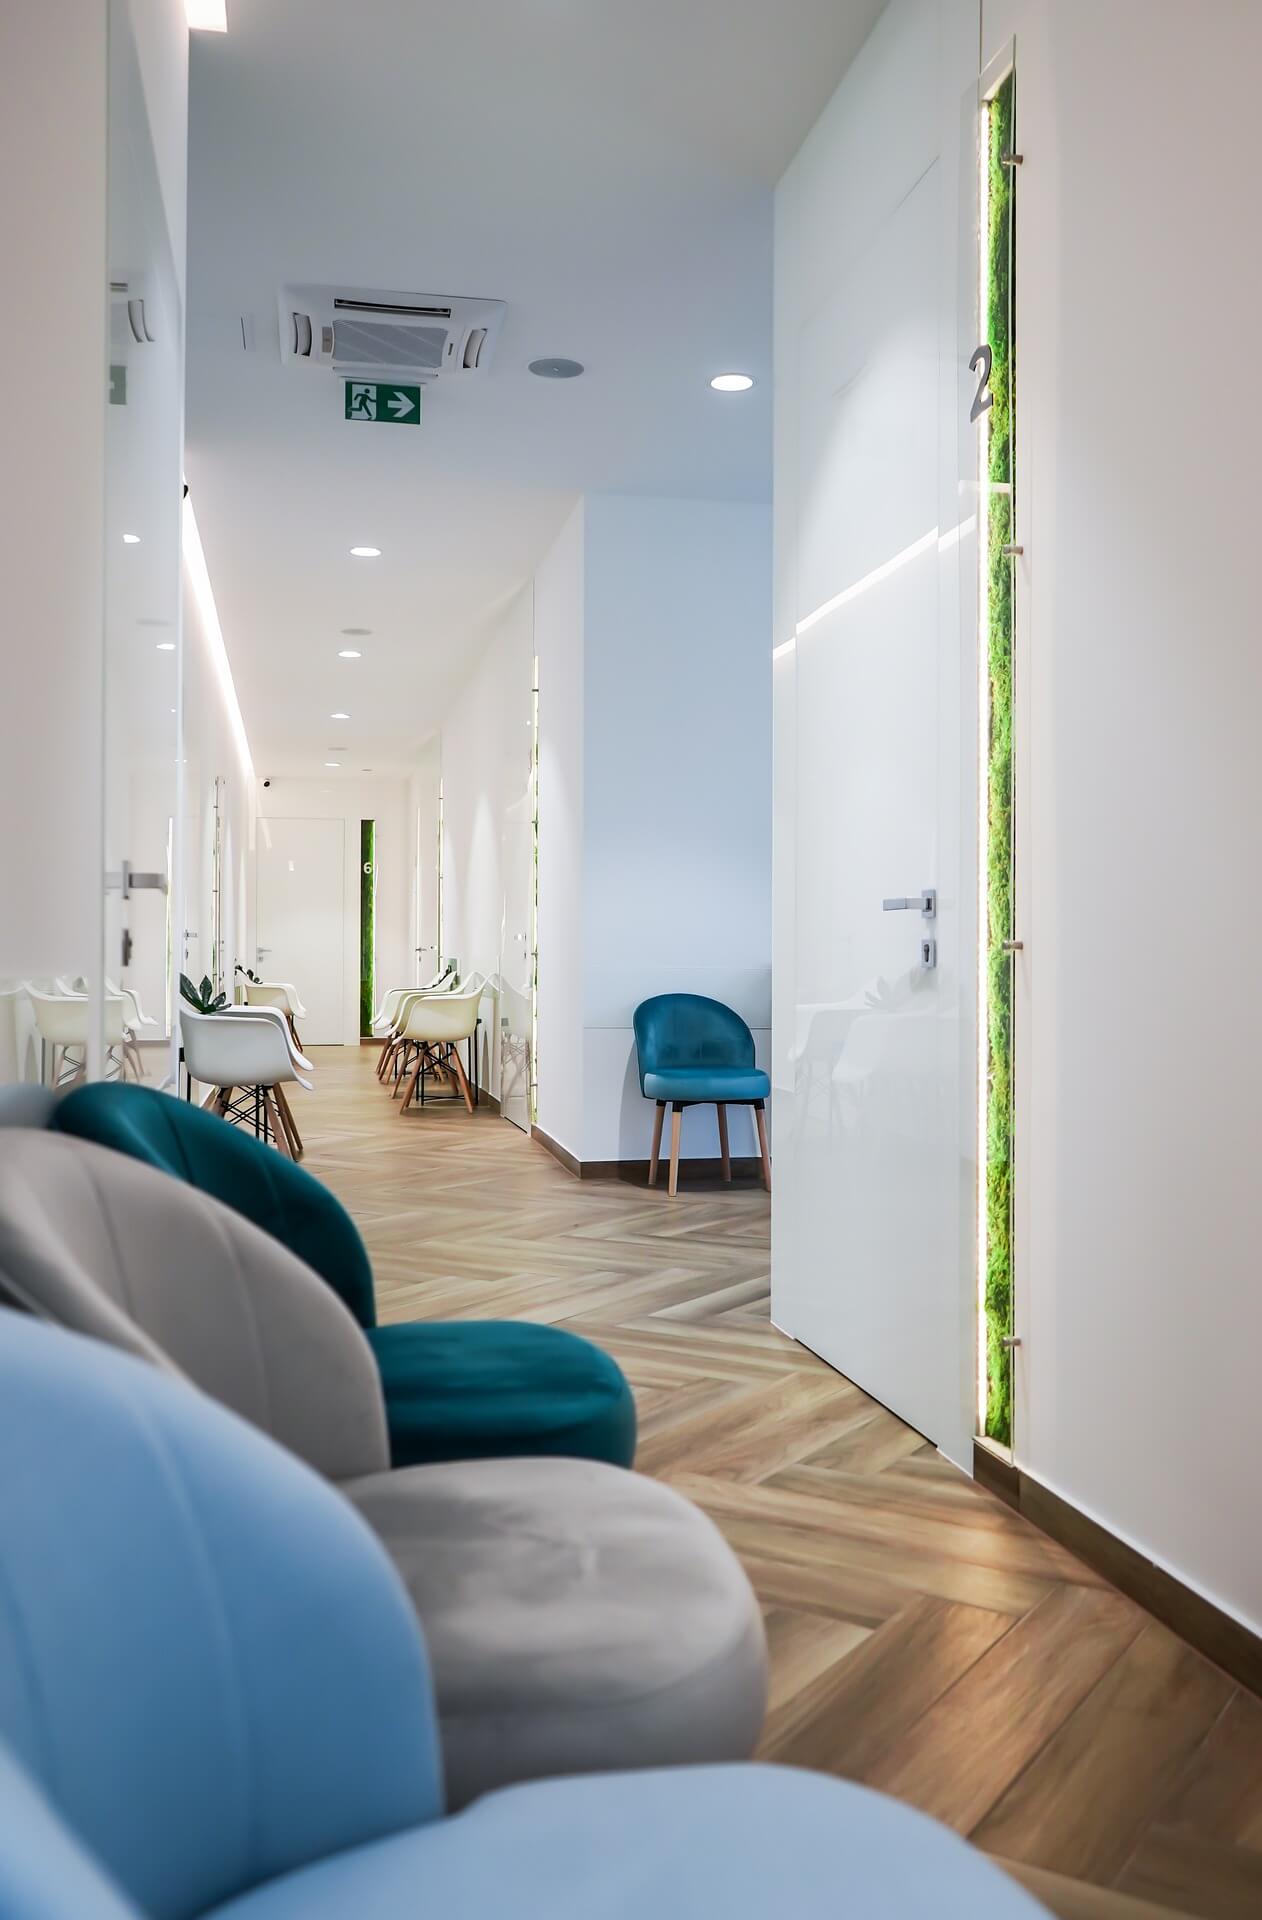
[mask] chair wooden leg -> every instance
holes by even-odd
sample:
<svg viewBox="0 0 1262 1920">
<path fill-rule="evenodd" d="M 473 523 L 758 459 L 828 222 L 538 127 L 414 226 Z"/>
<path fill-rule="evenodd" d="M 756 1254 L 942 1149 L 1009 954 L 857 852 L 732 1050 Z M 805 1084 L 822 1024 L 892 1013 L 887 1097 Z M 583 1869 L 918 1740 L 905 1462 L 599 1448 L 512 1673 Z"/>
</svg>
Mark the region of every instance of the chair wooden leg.
<svg viewBox="0 0 1262 1920">
<path fill-rule="evenodd" d="M 659 1100 L 656 1104 L 649 1169 L 648 1185 L 654 1188 L 657 1183 L 661 1143 L 666 1103 Z"/>
<path fill-rule="evenodd" d="M 389 1058 L 395 1044 L 393 1037 L 387 1036 L 378 1059 L 376 1072 L 379 1081 L 384 1080 Z"/>
<path fill-rule="evenodd" d="M 721 1176 L 724 1183 L 732 1182 L 726 1103 L 717 1103 L 716 1107 L 721 1159 Z"/>
<path fill-rule="evenodd" d="M 755 1109 L 755 1116 L 762 1163 L 762 1173 L 763 1183 L 767 1191 L 771 1192 L 771 1167 L 766 1130 L 764 1106 L 762 1102 L 757 1102 Z"/>
<path fill-rule="evenodd" d="M 406 1083 L 403 1099 L 400 1108 L 400 1114 L 405 1113 L 409 1110 L 417 1090 L 424 1064 L 424 1053 L 418 1053 L 416 1066 Z"/>
<path fill-rule="evenodd" d="M 275 1100 L 291 1146 L 292 1156 L 295 1160 L 301 1157 L 304 1151 L 303 1143 L 282 1084 L 278 1083 L 274 1089 Z"/>
<path fill-rule="evenodd" d="M 677 1102 L 672 1105 L 671 1130 L 671 1148 L 668 1183 L 668 1196 L 674 1198 L 677 1193 L 682 1116 L 683 1106 Z"/>
<path fill-rule="evenodd" d="M 454 1074 L 463 1096 L 468 1113 L 472 1116 L 474 1112 L 474 1105 L 469 1080 L 458 1046 L 453 1046 L 450 1052 L 448 1063 Z"/>
<path fill-rule="evenodd" d="M 269 1122 L 276 1146 L 283 1156 L 292 1160 L 294 1156 L 273 1096 L 273 1089 L 265 1086 L 262 1090 L 262 1100 L 264 1112 Z"/>
</svg>

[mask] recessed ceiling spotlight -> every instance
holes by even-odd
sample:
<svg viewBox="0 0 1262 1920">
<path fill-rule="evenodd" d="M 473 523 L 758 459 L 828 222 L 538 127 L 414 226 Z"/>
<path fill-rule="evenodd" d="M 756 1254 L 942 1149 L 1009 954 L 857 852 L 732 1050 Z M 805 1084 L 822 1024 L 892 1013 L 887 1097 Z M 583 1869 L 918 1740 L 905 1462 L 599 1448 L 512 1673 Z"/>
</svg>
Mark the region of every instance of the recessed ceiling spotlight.
<svg viewBox="0 0 1262 1920">
<path fill-rule="evenodd" d="M 723 393 L 733 393 L 749 391 L 755 383 L 751 376 L 741 373 L 724 373 L 716 376 L 709 382 L 713 390 Z"/>
<path fill-rule="evenodd" d="M 140 544 L 140 536 L 134 533 L 127 532 L 122 535 L 123 543 L 129 545 Z"/>
<path fill-rule="evenodd" d="M 175 642 L 164 642 L 156 643 L 156 650 L 161 651 L 171 651 L 175 650 Z"/>
<path fill-rule="evenodd" d="M 330 717 L 336 721 L 349 721 L 350 715 L 345 712 L 338 711 L 331 714 Z"/>
<path fill-rule="evenodd" d="M 584 364 L 575 360 L 562 357 L 545 357 L 530 362 L 528 370 L 537 377 L 554 380 L 566 380 L 576 378 L 584 372 Z"/>
<path fill-rule="evenodd" d="M 339 768 L 341 763 L 336 761 L 326 761 L 323 765 L 327 768 Z"/>
<path fill-rule="evenodd" d="M 349 626 L 340 630 L 343 636 L 352 638 L 359 637 L 368 637 L 373 630 L 357 626 Z"/>
<path fill-rule="evenodd" d="M 350 552 L 353 557 L 366 558 L 380 557 L 382 550 L 374 546 L 359 545 L 351 547 Z"/>
<path fill-rule="evenodd" d="M 362 656 L 359 650 L 353 649 L 344 649 L 339 651 L 338 657 L 351 660 L 360 659 Z"/>
</svg>

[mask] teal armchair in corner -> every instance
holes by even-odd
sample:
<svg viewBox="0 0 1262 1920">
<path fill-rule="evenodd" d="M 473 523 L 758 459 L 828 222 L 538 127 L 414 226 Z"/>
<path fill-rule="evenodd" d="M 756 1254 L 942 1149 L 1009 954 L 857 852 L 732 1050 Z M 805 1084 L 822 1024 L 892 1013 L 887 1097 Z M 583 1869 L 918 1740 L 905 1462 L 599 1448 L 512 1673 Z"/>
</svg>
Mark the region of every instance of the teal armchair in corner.
<svg viewBox="0 0 1262 1920">
<path fill-rule="evenodd" d="M 756 1067 L 753 1034 L 739 1015 L 719 1001 L 691 994 L 672 994 L 653 997 L 635 1009 L 634 1027 L 641 1092 L 657 1103 L 648 1184 L 656 1185 L 666 1106 L 673 1108 L 668 1191 L 673 1198 L 677 1191 L 682 1112 L 688 1105 L 712 1103 L 716 1105 L 724 1182 L 731 1179 L 726 1107 L 733 1104 L 754 1108 L 765 1186 L 770 1190 L 770 1162 L 765 1123 L 765 1102 L 771 1090 L 768 1075 Z"/>
<path fill-rule="evenodd" d="M 635 1456 L 636 1420 L 632 1390 L 615 1361 L 592 1343 L 562 1329 L 514 1320 L 377 1324 L 371 1263 L 355 1224 L 335 1196 L 308 1172 L 217 1116 L 165 1093 L 117 1081 L 83 1085 L 53 1105 L 48 1122 L 53 1128 L 144 1161 L 214 1197 L 285 1245 L 328 1283 L 363 1328 L 380 1371 L 395 1467 L 444 1461 L 545 1455 L 579 1457 L 630 1467 Z"/>
</svg>

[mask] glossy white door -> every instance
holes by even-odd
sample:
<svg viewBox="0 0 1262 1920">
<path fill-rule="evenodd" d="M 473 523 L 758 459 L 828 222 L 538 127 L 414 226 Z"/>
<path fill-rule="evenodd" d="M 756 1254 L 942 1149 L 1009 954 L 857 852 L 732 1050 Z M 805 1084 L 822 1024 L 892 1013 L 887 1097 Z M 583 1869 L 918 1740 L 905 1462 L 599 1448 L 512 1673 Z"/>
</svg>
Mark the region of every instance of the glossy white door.
<svg viewBox="0 0 1262 1920">
<path fill-rule="evenodd" d="M 967 1255 L 973 1150 L 971 1041 L 960 1020 L 971 975 L 971 908 L 962 852 L 967 721 L 961 707 L 961 564 L 975 564 L 960 510 L 955 419 L 959 171 L 949 143 L 958 139 L 960 83 L 939 68 L 936 7 L 900 5 L 874 37 L 864 99 L 817 139 L 795 199 L 785 199 L 778 326 L 794 332 L 778 363 L 787 412 L 778 437 L 777 847 L 777 1007 L 773 1318 L 958 1460 L 971 1445 L 971 1281 Z M 884 88 L 904 106 L 892 132 L 870 104 Z M 966 14 L 943 3 L 940 19 L 963 29 Z M 969 73 L 966 31 L 949 42 Z M 876 141 L 866 174 L 859 161 L 868 131 Z M 828 140 L 834 141 L 836 191 L 830 196 Z M 925 890 L 936 894 L 934 915 L 918 910 Z"/>
<path fill-rule="evenodd" d="M 526 791 L 505 810 L 501 846 L 504 901 L 501 932 L 499 1006 L 499 1096 L 502 1116 L 527 1132 L 531 1125 L 532 1052 L 534 1040 L 535 903 L 535 770 L 532 763 Z"/>
<path fill-rule="evenodd" d="M 292 982 L 307 1013 L 297 1022 L 304 1046 L 341 1043 L 348 1039 L 345 997 L 347 918 L 344 821 L 338 819 L 270 818 L 260 824 L 257 851 L 257 971 L 263 980 Z"/>
</svg>

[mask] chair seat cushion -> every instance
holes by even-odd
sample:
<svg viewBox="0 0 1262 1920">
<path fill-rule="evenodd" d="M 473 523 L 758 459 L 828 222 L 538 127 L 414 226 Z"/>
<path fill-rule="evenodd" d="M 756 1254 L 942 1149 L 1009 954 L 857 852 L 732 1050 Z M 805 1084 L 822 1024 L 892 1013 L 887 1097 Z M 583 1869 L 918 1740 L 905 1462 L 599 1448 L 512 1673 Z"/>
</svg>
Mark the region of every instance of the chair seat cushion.
<svg viewBox="0 0 1262 1920">
<path fill-rule="evenodd" d="M 530 1322 L 489 1321 L 387 1324 L 366 1331 L 382 1377 L 393 1464 L 401 1468 L 430 1462 L 564 1454 L 629 1467 L 634 1459 L 636 1428 L 634 1398 L 624 1375 L 614 1360 L 588 1341 L 563 1330 Z"/>
<path fill-rule="evenodd" d="M 980 1853 L 947 1829 L 894 1800 L 845 1781 L 785 1768 L 746 1765 L 549 1781 L 497 1792 L 459 1816 L 355 1849 L 271 1884 L 216 1910 L 213 1920 L 344 1920 L 348 1914 L 400 1920 L 441 1913 L 445 1920 L 699 1920 L 926 1920 L 1048 1920 L 1044 1909 Z"/>
<path fill-rule="evenodd" d="M 191 1103 L 153 1089 L 101 1081 L 76 1090 L 58 1103 L 51 1121 L 56 1129 L 126 1154 L 169 1173 L 228 1206 L 280 1242 L 326 1280 L 363 1327 L 375 1324 L 375 1306 L 371 1267 L 360 1235 L 346 1210 L 318 1180 L 265 1144 Z"/>
<path fill-rule="evenodd" d="M 710 1520 L 671 1489 L 641 1476 L 585 1460 L 521 1459 L 461 1463 L 392 1471 L 345 1482 L 341 1489 L 383 1541 L 409 1588 L 430 1651 L 450 1806 L 460 1806 L 486 1790 L 526 1779 L 624 1767 L 649 1767 L 747 1758 L 758 1737 L 765 1707 L 767 1651 L 758 1604 L 741 1566 Z"/>
<path fill-rule="evenodd" d="M 646 1072 L 643 1078 L 644 1097 L 657 1101 L 741 1103 L 765 1100 L 770 1096 L 770 1081 L 767 1073 L 753 1067 L 704 1067 L 668 1068 Z"/>
</svg>

